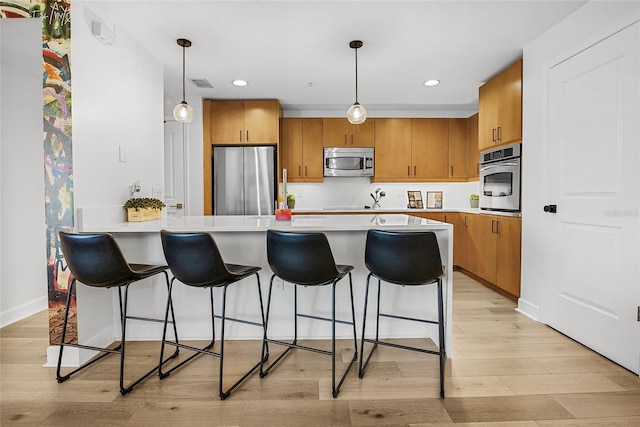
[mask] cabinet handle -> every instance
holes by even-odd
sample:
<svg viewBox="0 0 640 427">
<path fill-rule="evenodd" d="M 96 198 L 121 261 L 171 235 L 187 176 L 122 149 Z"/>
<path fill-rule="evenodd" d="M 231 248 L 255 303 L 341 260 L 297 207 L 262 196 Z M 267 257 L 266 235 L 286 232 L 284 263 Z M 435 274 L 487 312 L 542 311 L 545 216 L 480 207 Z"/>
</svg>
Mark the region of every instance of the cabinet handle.
<svg viewBox="0 0 640 427">
<path fill-rule="evenodd" d="M 501 127 L 498 127 L 497 130 L 497 137 L 498 141 L 501 141 L 502 137 L 501 139 Z"/>
<path fill-rule="evenodd" d="M 479 163 L 476 163 L 476 172 L 479 176 Z"/>
<path fill-rule="evenodd" d="M 443 222 L 447 222 L 447 217 L 448 216 L 444 215 L 443 220 Z"/>
<path fill-rule="evenodd" d="M 499 236 L 500 232 L 499 227 L 500 222 L 498 219 L 496 222 L 496 234 L 498 234 Z"/>
<path fill-rule="evenodd" d="M 410 166 L 409 164 L 407 171 L 407 175 L 410 176 Z"/>
<path fill-rule="evenodd" d="M 305 168 L 305 177 L 309 176 L 308 175 L 308 169 L 306 165 L 305 164 L 304 170 Z"/>
<path fill-rule="evenodd" d="M 240 130 L 239 133 L 239 141 L 242 142 L 242 130 Z"/>
<path fill-rule="evenodd" d="M 414 177 L 417 176 L 417 166 L 414 165 Z"/>
<path fill-rule="evenodd" d="M 466 229 L 467 225 L 467 217 L 465 214 L 464 221 L 464 226 Z"/>
<path fill-rule="evenodd" d="M 492 220 L 492 221 L 491 225 L 492 223 L 491 230 L 492 234 L 494 234 L 494 230 L 495 220 Z"/>
<path fill-rule="evenodd" d="M 246 141 L 249 142 L 249 132 L 247 129 L 246 134 Z"/>
<path fill-rule="evenodd" d="M 451 172 L 451 176 L 455 175 L 454 174 L 454 167 L 452 164 L 450 167 Z"/>
<path fill-rule="evenodd" d="M 496 128 L 492 128 L 492 141 L 495 142 L 496 140 Z"/>
<path fill-rule="evenodd" d="M 344 144 L 347 145 L 347 136 L 345 133 L 344 138 Z"/>
<path fill-rule="evenodd" d="M 301 173 L 301 166 L 299 166 L 298 169 L 298 176 L 302 176 Z"/>
</svg>

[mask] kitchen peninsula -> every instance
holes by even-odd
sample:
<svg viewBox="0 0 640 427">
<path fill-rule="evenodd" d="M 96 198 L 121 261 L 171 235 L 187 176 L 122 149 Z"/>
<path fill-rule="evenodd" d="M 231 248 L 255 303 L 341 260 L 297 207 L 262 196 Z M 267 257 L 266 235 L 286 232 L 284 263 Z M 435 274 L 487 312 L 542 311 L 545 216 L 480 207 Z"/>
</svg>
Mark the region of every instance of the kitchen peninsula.
<svg viewBox="0 0 640 427">
<path fill-rule="evenodd" d="M 444 280 L 446 335 L 446 343 L 451 343 L 453 228 L 451 224 L 412 216 L 395 214 L 323 215 L 294 216 L 291 221 L 276 221 L 273 216 L 166 216 L 161 220 L 142 222 L 111 221 L 90 209 L 80 210 L 82 225 L 78 227 L 78 232 L 109 232 L 114 235 L 129 262 L 165 264 L 159 230 L 202 232 L 212 233 L 226 262 L 261 266 L 260 278 L 265 300 L 271 274 L 266 255 L 266 230 L 271 229 L 290 231 L 324 232 L 327 236 L 337 263 L 353 265 L 354 298 L 356 306 L 357 331 L 360 336 L 365 281 L 368 272 L 364 264 L 364 251 L 367 229 L 379 229 L 393 231 L 432 231 L 436 233 L 447 274 Z M 78 327 L 80 336 L 100 344 L 107 344 L 119 337 L 117 293 L 113 291 L 113 304 L 104 304 L 104 291 L 81 286 L 78 289 Z M 209 309 L 208 297 L 201 290 L 175 284 L 173 296 L 179 334 L 181 340 L 210 339 L 210 323 L 204 320 Z M 396 289 L 392 287 L 385 291 L 381 307 L 391 307 L 407 316 L 437 319 L 435 286 Z M 166 302 L 166 289 L 161 275 L 131 286 L 129 302 L 132 315 L 162 318 Z M 286 300 L 293 295 L 292 287 L 276 282 L 273 293 L 282 292 L 287 296 L 275 298 L 271 312 L 270 329 L 274 337 L 285 338 L 292 335 L 290 303 Z M 228 313 L 259 322 L 259 307 L 251 286 L 240 283 L 231 287 L 227 307 Z M 299 290 L 300 311 L 312 311 L 317 315 L 329 315 L 331 287 L 325 286 Z M 381 326 L 381 336 L 396 337 L 429 337 L 437 343 L 437 327 L 412 326 L 398 321 L 386 321 Z M 129 322 L 128 327 L 128 339 L 157 340 L 161 335 L 161 326 L 144 322 Z M 330 337 L 330 326 L 300 320 L 299 337 L 324 339 Z M 233 339 L 262 339 L 261 334 L 253 327 L 241 324 L 229 324 L 227 336 Z M 343 319 L 349 318 L 348 287 L 344 282 L 337 286 L 336 318 Z M 337 338 L 349 338 L 349 327 L 337 327 Z M 49 351 L 49 363 L 53 362 L 52 355 L 58 351 Z"/>
</svg>

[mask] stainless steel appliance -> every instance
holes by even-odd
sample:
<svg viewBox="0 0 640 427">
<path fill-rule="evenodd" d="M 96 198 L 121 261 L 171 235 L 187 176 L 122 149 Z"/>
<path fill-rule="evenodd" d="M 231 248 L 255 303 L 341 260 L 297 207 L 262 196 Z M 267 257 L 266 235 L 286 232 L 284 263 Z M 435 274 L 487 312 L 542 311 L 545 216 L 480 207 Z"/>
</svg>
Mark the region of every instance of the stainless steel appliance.
<svg viewBox="0 0 640 427">
<path fill-rule="evenodd" d="M 324 148 L 324 176 L 329 177 L 348 177 L 373 176 L 374 172 L 374 148 L 366 147 L 361 148 Z"/>
<path fill-rule="evenodd" d="M 276 189 L 275 148 L 270 146 L 247 146 L 243 147 L 213 147 L 213 209 L 214 215 L 273 215 L 276 201 Z"/>
<path fill-rule="evenodd" d="M 520 212 L 520 185 L 521 163 L 521 144 L 514 144 L 490 151 L 484 152 L 480 154 L 480 197 L 479 206 L 481 210 L 516 212 Z"/>
</svg>

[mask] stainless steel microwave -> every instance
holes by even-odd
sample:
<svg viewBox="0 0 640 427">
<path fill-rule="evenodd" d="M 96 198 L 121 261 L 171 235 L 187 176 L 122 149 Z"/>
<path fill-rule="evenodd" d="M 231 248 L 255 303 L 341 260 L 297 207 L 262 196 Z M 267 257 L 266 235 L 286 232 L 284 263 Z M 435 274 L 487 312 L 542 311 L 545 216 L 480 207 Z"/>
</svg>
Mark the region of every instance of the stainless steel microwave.
<svg viewBox="0 0 640 427">
<path fill-rule="evenodd" d="M 347 177 L 370 176 L 374 176 L 374 148 L 367 147 L 359 148 L 343 148 L 337 147 L 335 148 L 324 148 L 324 176 L 329 177 Z"/>
</svg>

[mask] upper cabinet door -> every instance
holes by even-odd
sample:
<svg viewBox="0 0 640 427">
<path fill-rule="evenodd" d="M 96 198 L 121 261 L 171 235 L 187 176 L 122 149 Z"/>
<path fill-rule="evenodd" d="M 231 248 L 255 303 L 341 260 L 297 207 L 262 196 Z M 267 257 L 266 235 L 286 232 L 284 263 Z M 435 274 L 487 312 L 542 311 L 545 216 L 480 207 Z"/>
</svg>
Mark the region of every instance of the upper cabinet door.
<svg viewBox="0 0 640 427">
<path fill-rule="evenodd" d="M 210 103 L 210 116 L 212 143 L 217 144 L 242 143 L 244 139 L 243 135 L 245 127 L 244 108 L 244 101 L 219 101 L 213 100 L 208 102 Z"/>
<path fill-rule="evenodd" d="M 467 146 L 468 150 L 467 161 L 468 181 L 477 180 L 479 176 L 479 159 L 478 136 L 478 113 L 468 118 L 467 135 Z"/>
<path fill-rule="evenodd" d="M 303 154 L 302 159 L 302 177 L 305 182 L 322 182 L 324 170 L 323 165 L 324 154 L 323 149 L 323 120 L 320 118 L 302 118 L 302 150 Z"/>
<path fill-rule="evenodd" d="M 376 119 L 375 124 L 375 153 L 374 172 L 375 176 L 374 180 L 382 181 L 386 180 L 391 181 L 405 181 L 410 180 L 412 171 L 411 168 L 411 119 L 407 118 L 387 118 L 383 119 Z"/>
<path fill-rule="evenodd" d="M 349 124 L 347 120 L 343 118 L 323 118 L 323 145 L 326 147 L 340 147 L 347 146 L 348 142 L 348 126 Z"/>
<path fill-rule="evenodd" d="M 411 177 L 415 179 L 444 179 L 448 178 L 449 169 L 448 165 L 449 149 L 449 119 L 445 118 L 427 118 L 425 119 L 411 119 L 412 156 L 412 164 Z"/>
<path fill-rule="evenodd" d="M 468 176 L 467 167 L 467 158 L 468 150 L 467 146 L 468 142 L 468 119 L 464 118 L 449 118 L 449 163 L 448 178 L 453 180 L 457 179 L 466 180 Z"/>
<path fill-rule="evenodd" d="M 283 169 L 287 169 L 287 175 L 289 180 L 301 179 L 303 175 L 302 164 L 303 149 L 302 140 L 302 118 L 283 118 L 281 121 L 281 138 L 280 145 L 281 165 Z M 279 176 L 282 176 L 280 172 Z"/>
<path fill-rule="evenodd" d="M 349 124 L 350 136 L 349 145 L 350 146 L 369 147 L 374 147 L 375 144 L 374 137 L 375 119 L 367 119 L 364 123 L 356 125 L 352 124 Z"/>
<path fill-rule="evenodd" d="M 245 133 L 243 142 L 247 144 L 277 144 L 279 132 L 279 123 L 280 111 L 279 102 L 275 100 L 252 100 L 248 101 L 244 101 L 244 127 Z"/>
<path fill-rule="evenodd" d="M 500 145 L 514 143 L 522 140 L 522 59 L 513 64 L 500 74 L 500 89 L 498 142 Z"/>
<path fill-rule="evenodd" d="M 511 65 L 479 89 L 479 138 L 478 142 L 480 151 L 496 146 L 518 142 L 522 141 L 522 59 Z"/>
</svg>

